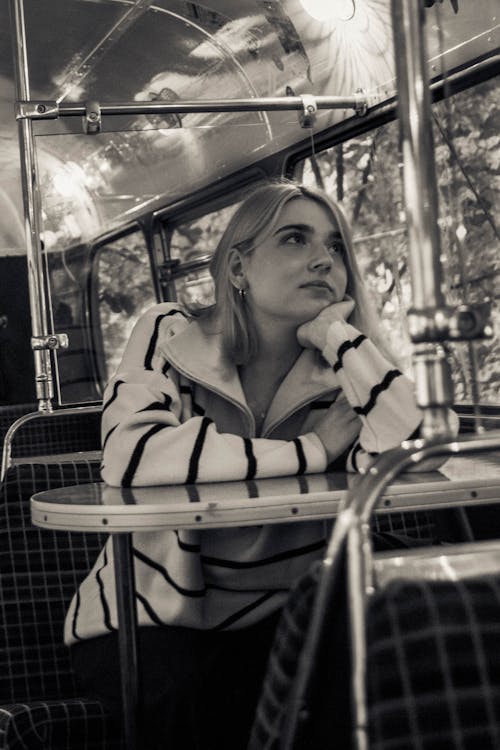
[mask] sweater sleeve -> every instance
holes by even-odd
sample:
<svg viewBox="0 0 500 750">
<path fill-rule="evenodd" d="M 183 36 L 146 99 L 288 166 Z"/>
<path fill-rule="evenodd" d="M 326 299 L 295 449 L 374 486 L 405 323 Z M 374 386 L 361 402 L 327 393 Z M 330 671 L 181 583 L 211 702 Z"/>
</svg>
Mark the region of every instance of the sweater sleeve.
<svg viewBox="0 0 500 750">
<path fill-rule="evenodd" d="M 104 396 L 102 423 L 103 451 L 102 477 L 111 486 L 139 486 L 239 480 L 320 472 L 326 470 L 327 460 L 326 452 L 319 438 L 311 432 L 290 440 L 262 438 L 248 438 L 225 432 L 219 432 L 215 423 L 204 414 L 194 415 L 182 421 L 182 395 L 178 374 L 157 356 L 152 357 L 143 341 L 150 345 L 151 335 L 146 317 L 134 329 L 121 366 L 107 387 Z M 149 361 L 148 367 L 143 366 L 144 361 Z"/>
<path fill-rule="evenodd" d="M 331 364 L 346 397 L 362 423 L 361 431 L 348 456 L 346 466 L 349 471 L 364 471 L 370 464 L 374 455 L 397 446 L 403 441 L 414 436 L 421 422 L 422 414 L 416 403 L 412 382 L 387 360 L 369 339 L 348 323 L 339 320 L 332 323 L 328 331 L 326 344 L 322 355 Z"/>
</svg>

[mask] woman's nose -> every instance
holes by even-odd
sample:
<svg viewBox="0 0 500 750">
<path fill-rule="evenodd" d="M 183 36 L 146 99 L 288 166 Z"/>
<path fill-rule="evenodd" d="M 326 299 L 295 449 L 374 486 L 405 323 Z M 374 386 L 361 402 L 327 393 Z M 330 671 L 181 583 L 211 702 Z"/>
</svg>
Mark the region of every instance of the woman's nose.
<svg viewBox="0 0 500 750">
<path fill-rule="evenodd" d="M 321 243 L 318 243 L 315 247 L 309 264 L 312 269 L 320 269 L 328 271 L 333 267 L 333 261 L 331 255 L 327 247 Z"/>
</svg>

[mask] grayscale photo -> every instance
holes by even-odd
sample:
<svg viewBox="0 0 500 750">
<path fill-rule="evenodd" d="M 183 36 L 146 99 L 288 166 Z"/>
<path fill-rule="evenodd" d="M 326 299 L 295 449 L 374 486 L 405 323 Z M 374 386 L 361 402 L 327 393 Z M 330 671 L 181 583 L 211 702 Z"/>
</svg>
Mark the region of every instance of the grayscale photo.
<svg viewBox="0 0 500 750">
<path fill-rule="evenodd" d="M 500 9 L 498 0 L 2 0 L 0 6 L 0 750 L 500 750 Z"/>
</svg>

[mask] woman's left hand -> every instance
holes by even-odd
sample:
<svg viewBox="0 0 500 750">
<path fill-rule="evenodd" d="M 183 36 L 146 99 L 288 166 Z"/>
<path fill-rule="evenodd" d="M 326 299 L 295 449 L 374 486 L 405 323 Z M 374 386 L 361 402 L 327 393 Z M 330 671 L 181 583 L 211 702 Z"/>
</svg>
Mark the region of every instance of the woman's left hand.
<svg viewBox="0 0 500 750">
<path fill-rule="evenodd" d="M 347 297 L 341 301 L 328 306 L 321 311 L 317 317 L 301 325 L 297 331 L 297 337 L 300 345 L 305 348 L 316 348 L 322 351 L 326 345 L 327 341 L 327 332 L 332 323 L 339 320 L 344 321 L 350 316 L 355 306 L 354 299 Z"/>
</svg>

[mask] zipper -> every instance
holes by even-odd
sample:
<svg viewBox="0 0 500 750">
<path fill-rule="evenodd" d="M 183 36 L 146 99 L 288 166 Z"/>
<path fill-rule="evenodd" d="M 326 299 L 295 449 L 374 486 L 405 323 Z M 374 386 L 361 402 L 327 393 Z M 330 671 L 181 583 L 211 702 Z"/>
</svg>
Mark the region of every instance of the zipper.
<svg viewBox="0 0 500 750">
<path fill-rule="evenodd" d="M 210 392 L 214 393 L 233 405 L 249 419 L 252 435 L 254 438 L 256 429 L 255 420 L 252 413 L 246 405 L 233 399 L 224 392 L 209 384 L 208 384 L 197 376 L 185 370 L 176 363 L 174 358 L 170 358 L 169 361 L 179 374 L 192 381 L 200 385 Z"/>
<path fill-rule="evenodd" d="M 207 389 L 209 391 L 221 397 L 229 403 L 238 408 L 248 419 L 250 423 L 251 431 L 250 437 L 256 438 L 256 426 L 254 416 L 248 407 L 244 404 L 235 400 L 229 396 L 223 391 L 216 388 L 202 380 L 198 376 L 186 371 L 176 363 L 175 358 L 170 358 L 168 361 L 172 364 L 178 373 Z M 332 388 L 329 388 L 295 405 L 291 408 L 275 422 L 271 424 L 261 436 L 263 438 L 267 437 L 269 434 L 295 413 L 305 406 L 332 392 Z"/>
</svg>

